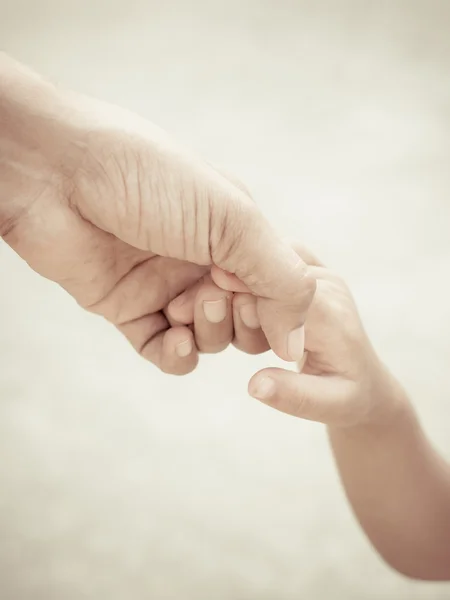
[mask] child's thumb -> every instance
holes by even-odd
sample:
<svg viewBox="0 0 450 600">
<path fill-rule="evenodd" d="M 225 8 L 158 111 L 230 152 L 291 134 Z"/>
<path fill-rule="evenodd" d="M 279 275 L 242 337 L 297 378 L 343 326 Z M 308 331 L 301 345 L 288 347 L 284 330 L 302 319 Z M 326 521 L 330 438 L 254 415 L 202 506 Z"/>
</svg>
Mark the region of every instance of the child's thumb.
<svg viewBox="0 0 450 600">
<path fill-rule="evenodd" d="M 316 421 L 331 425 L 345 425 L 347 421 L 351 419 L 349 412 L 349 401 L 354 394 L 353 382 L 338 377 L 303 374 L 277 368 L 267 368 L 254 375 L 249 383 L 249 394 L 275 409 L 300 418 Z"/>
</svg>

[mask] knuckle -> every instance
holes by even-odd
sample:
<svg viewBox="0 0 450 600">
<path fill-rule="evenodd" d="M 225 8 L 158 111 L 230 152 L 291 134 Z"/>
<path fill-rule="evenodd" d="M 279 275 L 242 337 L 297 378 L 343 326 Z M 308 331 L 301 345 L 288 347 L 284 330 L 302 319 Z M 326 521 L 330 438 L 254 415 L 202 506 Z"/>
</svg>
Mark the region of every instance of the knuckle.
<svg viewBox="0 0 450 600">
<path fill-rule="evenodd" d="M 210 235 L 210 251 L 211 257 L 214 263 L 226 269 L 231 262 L 234 266 L 237 261 L 245 257 L 240 256 L 241 250 L 244 246 L 243 242 L 246 236 L 249 235 L 249 225 L 255 221 L 252 216 L 256 209 L 253 203 L 243 201 L 241 197 L 236 196 L 231 198 L 222 198 L 223 206 L 214 206 L 212 212 Z"/>
</svg>

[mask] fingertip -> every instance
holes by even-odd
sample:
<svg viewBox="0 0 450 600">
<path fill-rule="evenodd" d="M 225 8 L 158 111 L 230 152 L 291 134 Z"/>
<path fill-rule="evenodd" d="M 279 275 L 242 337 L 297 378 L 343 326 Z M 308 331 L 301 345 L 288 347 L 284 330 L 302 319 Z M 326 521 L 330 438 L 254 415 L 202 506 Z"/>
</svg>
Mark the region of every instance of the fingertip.
<svg viewBox="0 0 450 600">
<path fill-rule="evenodd" d="M 280 377 L 286 373 L 291 373 L 291 371 L 274 367 L 268 367 L 259 371 L 252 376 L 249 382 L 248 389 L 249 393 L 253 396 L 257 393 L 261 391 L 261 388 L 266 391 L 266 396 L 275 394 L 275 393 L 280 386 Z M 264 380 L 264 385 L 261 385 Z"/>
<path fill-rule="evenodd" d="M 250 395 L 255 398 L 262 401 L 266 401 L 275 395 L 276 389 L 276 383 L 273 378 L 266 374 L 258 374 L 250 381 L 248 390 Z"/>
<path fill-rule="evenodd" d="M 251 396 L 280 411 L 290 414 L 296 414 L 293 408 L 296 404 L 299 396 L 300 384 L 300 375 L 293 371 L 285 369 L 271 367 L 261 370 L 252 377 L 249 383 L 248 390 Z"/>
<path fill-rule="evenodd" d="M 161 361 L 162 365 L 162 370 L 168 373 L 176 375 L 184 375 L 189 373 L 194 370 L 198 362 L 198 353 L 196 348 L 192 331 L 188 327 L 180 326 L 169 329 L 164 336 Z"/>
</svg>

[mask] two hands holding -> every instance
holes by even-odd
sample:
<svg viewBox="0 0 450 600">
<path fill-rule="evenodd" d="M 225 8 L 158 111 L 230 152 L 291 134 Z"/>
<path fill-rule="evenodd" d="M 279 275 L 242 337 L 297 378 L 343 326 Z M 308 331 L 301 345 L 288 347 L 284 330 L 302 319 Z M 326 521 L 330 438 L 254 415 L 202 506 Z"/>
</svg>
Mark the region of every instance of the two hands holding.
<svg viewBox="0 0 450 600">
<path fill-rule="evenodd" d="M 257 374 L 250 383 L 250 392 L 286 411 L 302 414 L 300 406 L 309 406 L 307 417 L 329 419 L 323 411 L 326 404 L 332 420 L 343 421 L 336 413 L 339 408 L 354 421 L 344 396 L 357 394 L 359 373 L 348 367 L 356 363 L 363 347 L 371 352 L 345 284 L 332 277 L 307 250 L 291 247 L 277 235 L 259 211 L 243 185 L 176 145 L 163 130 L 125 110 L 59 89 L 2 54 L 0 58 L 1 87 L 0 104 L 1 147 L 0 232 L 4 240 L 37 272 L 63 286 L 81 306 L 106 318 L 124 334 L 139 353 L 167 373 L 186 374 L 196 367 L 199 352 L 219 352 L 232 341 L 244 352 L 259 353 L 271 348 L 281 359 L 303 363 L 304 376 L 270 369 Z M 312 306 L 305 330 L 304 322 L 312 301 Z M 342 323 L 340 312 L 350 313 Z M 349 372 L 354 381 L 344 379 Z"/>
<path fill-rule="evenodd" d="M 168 373 L 185 374 L 195 369 L 199 352 L 218 352 L 232 342 L 244 352 L 259 353 L 271 348 L 282 359 L 299 363 L 299 373 L 270 368 L 255 374 L 248 385 L 251 395 L 286 413 L 327 424 L 332 447 L 347 495 L 366 533 L 384 558 L 397 569 L 416 578 L 450 579 L 450 471 L 425 438 L 404 391 L 378 358 L 365 332 L 347 285 L 302 247 L 291 247 L 278 237 L 241 184 L 179 147 L 160 128 L 124 110 L 59 89 L 0 53 L 0 236 L 37 272 L 65 288 L 81 306 L 113 322 L 141 355 Z"/>
<path fill-rule="evenodd" d="M 249 391 L 252 396 L 279 410 L 295 416 L 322 422 L 332 426 L 347 427 L 359 425 L 378 419 L 382 411 L 396 410 L 394 405 L 382 407 L 374 391 L 378 387 L 384 370 L 365 333 L 351 294 L 344 281 L 325 268 L 313 254 L 297 243 L 293 249 L 306 265 L 305 276 L 314 280 L 316 287 L 303 327 L 299 330 L 296 361 L 299 373 L 278 368 L 267 368 L 254 375 L 249 384 Z M 175 328 L 181 324 L 191 326 L 196 346 L 207 352 L 221 351 L 232 340 L 237 347 L 249 353 L 260 353 L 271 347 L 260 322 L 257 305 L 259 300 L 234 276 L 213 267 L 211 274 L 173 300 L 166 309 L 169 321 Z M 275 314 L 267 317 L 269 323 L 275 330 L 279 316 Z"/>
</svg>

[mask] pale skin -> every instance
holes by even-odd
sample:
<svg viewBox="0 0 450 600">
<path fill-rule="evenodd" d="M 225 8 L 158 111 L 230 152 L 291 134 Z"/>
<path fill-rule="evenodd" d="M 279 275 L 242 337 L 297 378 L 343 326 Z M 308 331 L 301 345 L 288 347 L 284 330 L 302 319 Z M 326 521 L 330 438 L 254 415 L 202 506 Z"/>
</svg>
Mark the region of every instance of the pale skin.
<svg viewBox="0 0 450 600">
<path fill-rule="evenodd" d="M 187 374 L 196 367 L 199 351 L 217 352 L 230 343 L 234 336 L 229 293 L 209 286 L 213 265 L 233 273 L 255 293 L 258 313 L 265 335 L 243 326 L 235 333 L 245 351 L 262 351 L 268 339 L 280 358 L 293 361 L 303 356 L 303 322 L 315 289 L 315 280 L 305 277 L 305 265 L 292 249 L 278 236 L 242 187 L 173 141 L 164 131 L 142 118 L 117 107 L 58 88 L 0 52 L 0 236 L 38 273 L 64 287 L 82 307 L 106 318 L 122 332 L 141 355 L 169 374 Z M 202 281 L 202 314 L 197 316 L 197 346 L 192 329 L 169 318 L 166 309 L 171 300 L 198 281 Z M 281 313 L 283 322 L 274 328 L 272 314 Z"/>
<path fill-rule="evenodd" d="M 329 271 L 306 249 L 297 245 L 296 250 L 309 267 L 307 273 L 317 281 L 317 289 L 305 323 L 305 355 L 299 366 L 299 373 L 276 368 L 264 369 L 253 377 L 249 385 L 250 394 L 271 407 L 300 418 L 322 422 L 327 426 L 333 452 L 347 496 L 360 523 L 375 548 L 392 567 L 409 577 L 427 580 L 450 580 L 450 467 L 435 450 L 426 437 L 404 390 L 379 359 L 366 335 L 351 294 L 344 281 Z M 184 295 L 184 303 L 175 301 L 168 307 L 171 312 L 187 323 L 195 312 L 198 301 L 189 290 Z M 237 291 L 245 289 L 234 277 L 221 272 L 216 278 L 224 288 Z M 240 291 L 232 298 L 235 304 L 252 303 L 253 295 Z"/>
<path fill-rule="evenodd" d="M 282 359 L 299 361 L 301 373 L 266 368 L 250 380 L 249 393 L 268 405 L 296 416 L 325 423 L 347 495 L 364 530 L 383 557 L 396 569 L 409 576 L 423 579 L 450 580 L 450 469 L 429 444 L 404 391 L 377 356 L 366 336 L 348 287 L 304 248 L 291 248 L 276 235 L 240 185 L 172 142 L 165 133 L 146 121 L 117 108 L 59 90 L 0 53 L 0 235 L 34 270 L 65 288 L 80 305 L 109 319 L 144 357 L 168 373 L 185 374 L 195 368 L 199 352 L 218 352 L 232 342 L 245 352 L 258 353 L 271 347 Z"/>
</svg>

